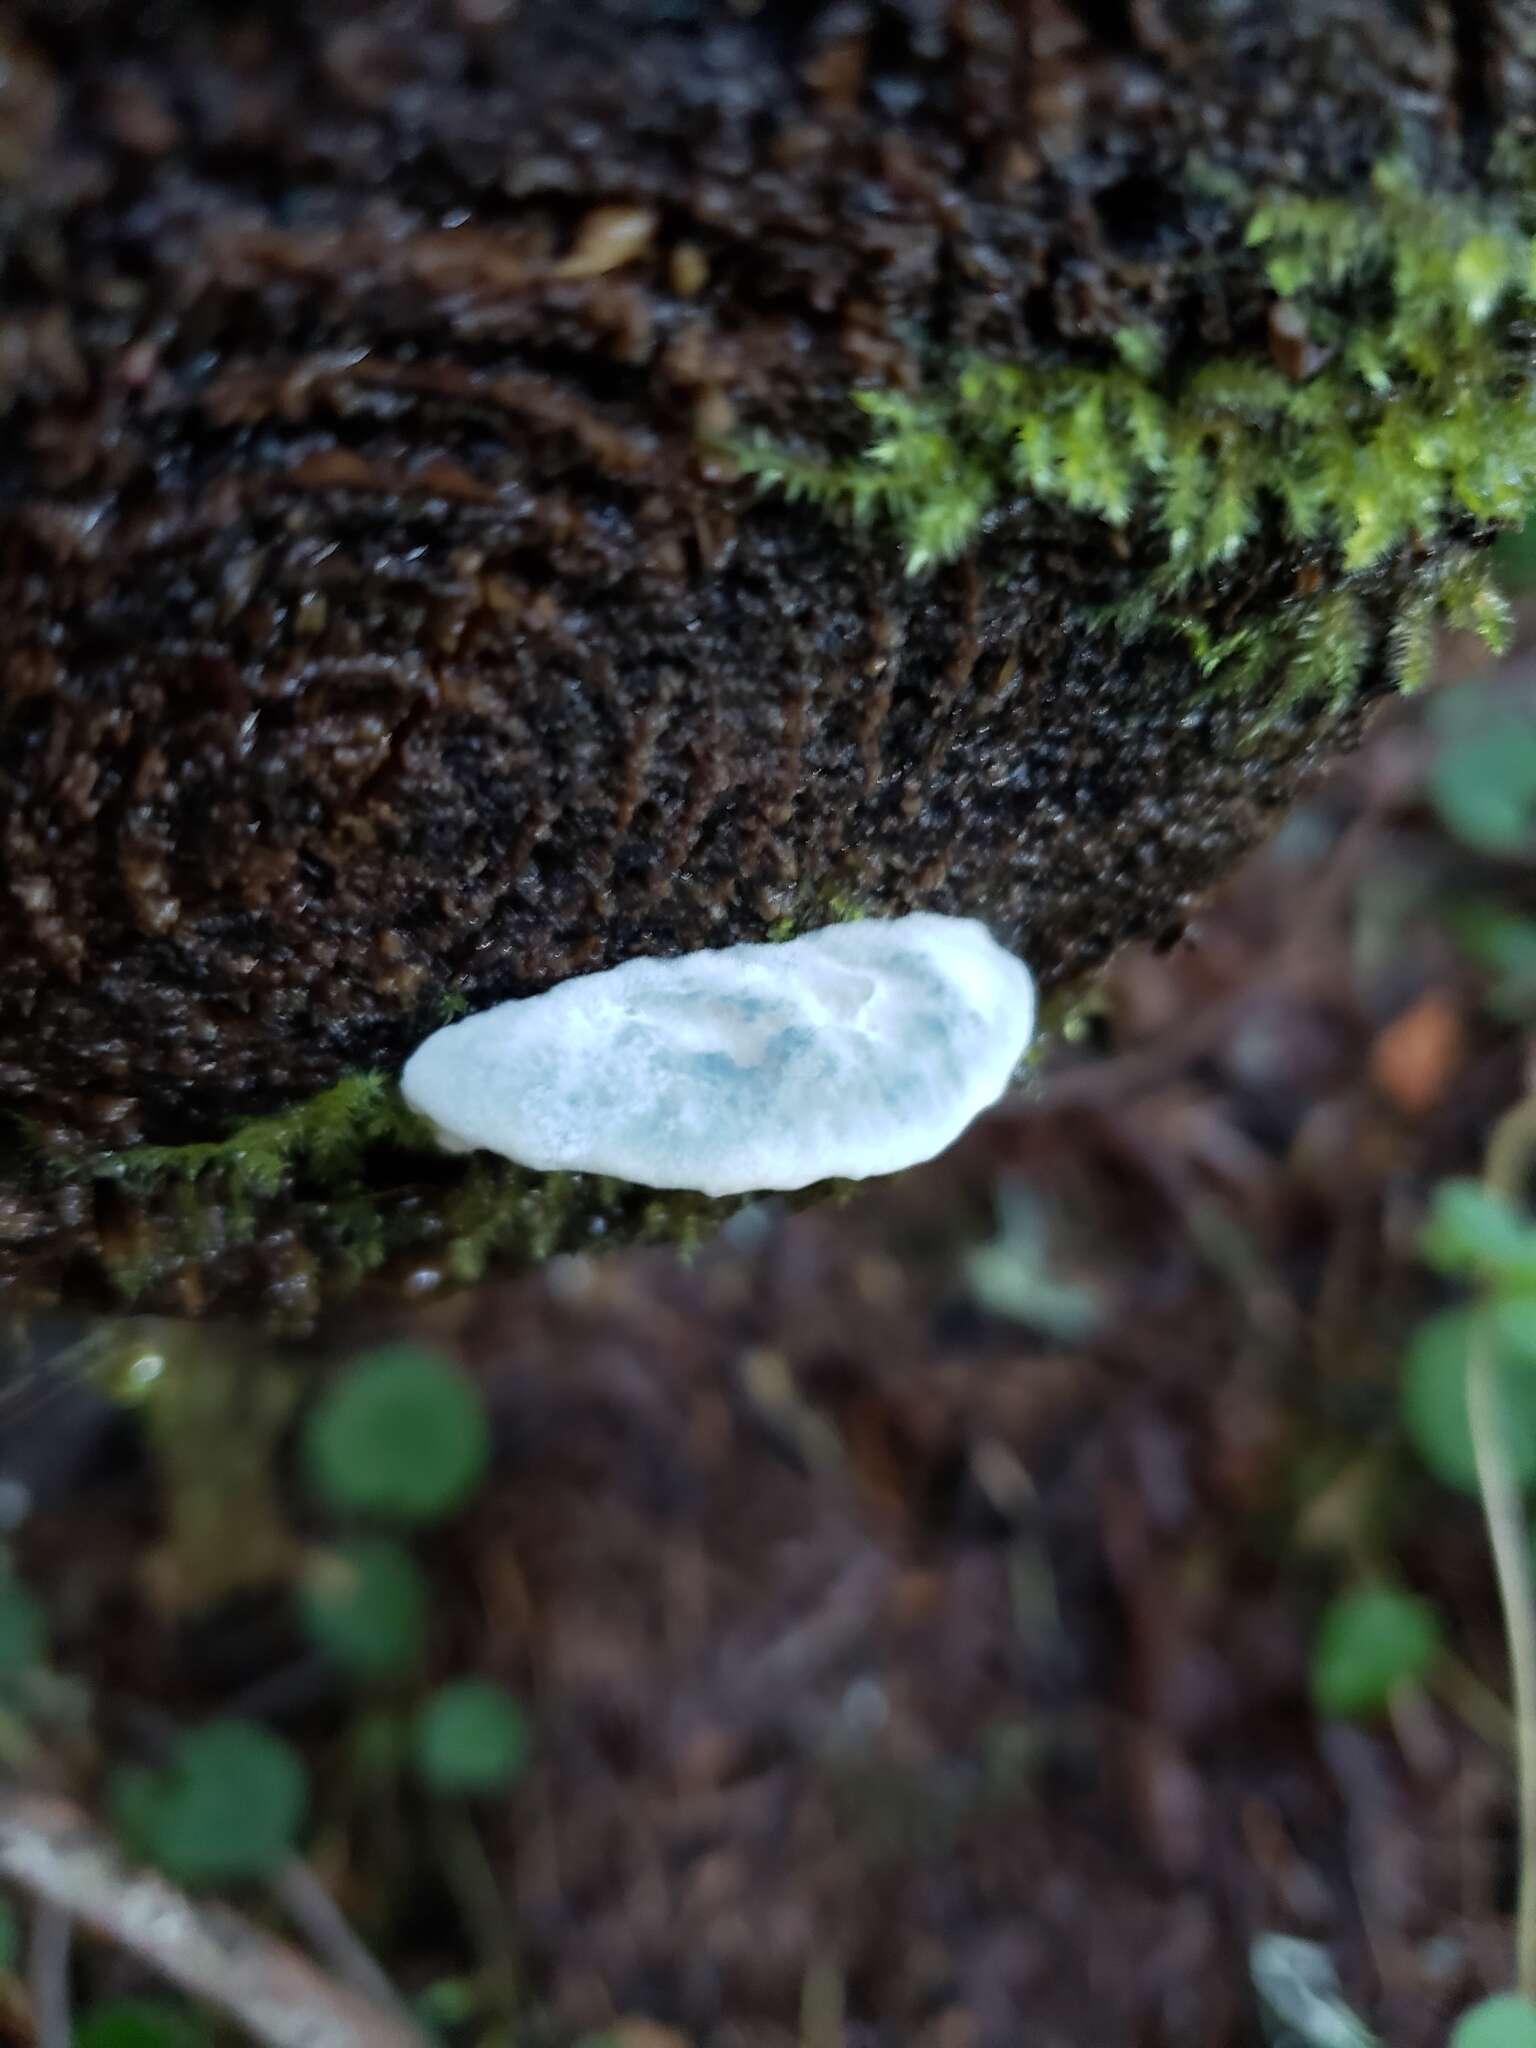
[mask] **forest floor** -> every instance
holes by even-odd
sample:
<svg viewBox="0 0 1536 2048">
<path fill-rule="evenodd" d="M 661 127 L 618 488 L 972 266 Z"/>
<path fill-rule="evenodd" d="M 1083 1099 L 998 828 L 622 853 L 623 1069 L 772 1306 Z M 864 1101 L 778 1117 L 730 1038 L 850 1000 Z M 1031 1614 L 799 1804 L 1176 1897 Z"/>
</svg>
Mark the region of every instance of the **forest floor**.
<svg viewBox="0 0 1536 2048">
<path fill-rule="evenodd" d="M 1428 1472 L 1401 1424 L 1402 1361 L 1416 1325 L 1447 1296 L 1416 1254 L 1428 1197 L 1441 1177 L 1475 1171 L 1491 1122 L 1521 1093 L 1528 1060 L 1520 990 L 1491 990 L 1450 933 L 1469 901 L 1516 916 L 1532 867 L 1468 853 L 1423 799 L 1445 693 L 1395 708 L 1168 953 L 1128 953 L 1025 1093 L 987 1118 L 948 1157 L 833 1210 L 749 1213 L 689 1263 L 655 1251 L 576 1259 L 419 1308 L 356 1312 L 346 1349 L 407 1331 L 461 1361 L 484 1389 L 497 1452 L 490 1482 L 467 1513 L 421 1542 L 434 1593 L 432 1668 L 493 1674 L 527 1703 L 533 1761 L 513 1791 L 440 1828 L 410 1798 L 360 1793 L 352 1697 L 295 1631 L 279 1565 L 237 1538 L 248 1585 L 189 1588 L 188 1538 L 154 1505 L 142 1443 L 66 1376 L 20 1373 L 0 1414 L 20 1570 L 49 1605 L 60 1666 L 88 1687 L 115 1755 L 157 1717 L 256 1716 L 304 1752 L 319 1791 L 311 1860 L 402 1987 L 469 1983 L 450 2040 L 656 2048 L 1237 2048 L 1265 2040 L 1249 1952 L 1271 1930 L 1324 1944 L 1352 2003 L 1387 2048 L 1438 2048 L 1455 2013 L 1509 1979 L 1515 1862 L 1504 1646 L 1478 1503 Z M 1448 1649 L 1431 1677 L 1359 1722 L 1323 1718 L 1308 1680 L 1319 1614 L 1339 1591 L 1381 1578 L 1413 1588 L 1439 1612 Z M 1536 675 L 1517 660 L 1494 693 L 1536 730 Z M 93 1963 L 98 1991 L 140 1984 L 131 1955 Z M 13 1983 L 14 2038 L 32 2039 L 25 1994 Z"/>
</svg>

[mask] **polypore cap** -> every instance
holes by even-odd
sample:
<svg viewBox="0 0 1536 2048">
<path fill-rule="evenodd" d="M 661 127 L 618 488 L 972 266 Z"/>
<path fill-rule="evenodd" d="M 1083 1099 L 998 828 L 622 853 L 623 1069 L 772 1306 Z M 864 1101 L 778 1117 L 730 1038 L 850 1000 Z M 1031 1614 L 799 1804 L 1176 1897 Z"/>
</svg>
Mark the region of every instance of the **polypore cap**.
<svg viewBox="0 0 1536 2048">
<path fill-rule="evenodd" d="M 405 1098 L 451 1149 L 484 1148 L 533 1169 L 581 1171 L 714 1196 L 803 1188 L 822 1180 L 888 1174 L 937 1155 L 1003 1091 L 1033 1032 L 1034 992 L 1029 971 L 974 920 L 922 912 L 836 924 L 782 943 L 742 944 L 670 958 L 639 958 L 494 1008 L 436 1031 L 408 1061 L 401 1080 Z"/>
</svg>

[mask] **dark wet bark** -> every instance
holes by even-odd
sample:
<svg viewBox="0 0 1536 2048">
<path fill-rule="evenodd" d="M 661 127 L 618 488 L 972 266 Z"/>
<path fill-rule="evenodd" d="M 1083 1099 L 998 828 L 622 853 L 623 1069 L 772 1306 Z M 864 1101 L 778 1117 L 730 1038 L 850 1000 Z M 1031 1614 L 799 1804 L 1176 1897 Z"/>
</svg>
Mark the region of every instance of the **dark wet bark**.
<svg viewBox="0 0 1536 2048">
<path fill-rule="evenodd" d="M 978 559 L 913 583 L 892 546 L 753 495 L 707 447 L 738 423 L 835 441 L 859 379 L 904 379 L 956 344 L 1013 354 L 1103 342 L 1127 319 L 1156 318 L 1190 349 L 1240 344 L 1260 312 L 1228 212 L 1191 189 L 1190 157 L 1347 188 L 1413 123 L 1437 136 L 1448 179 L 1478 171 L 1491 133 L 1525 105 L 1520 0 L 1482 5 L 917 4 L 761 5 L 468 0 L 290 6 L 51 4 L 14 8 L 4 47 L 0 525 L 0 1100 L 80 1129 L 177 1136 L 408 1050 L 451 991 L 478 1004 L 637 952 L 716 944 L 825 896 L 983 912 L 1051 983 L 1081 972 L 1127 936 L 1158 931 L 1276 816 L 1309 752 L 1304 732 L 1243 754 L 1233 720 L 1189 720 L 1185 664 L 1086 631 L 1083 612 L 1120 574 L 1099 533 L 1002 520 Z"/>
</svg>

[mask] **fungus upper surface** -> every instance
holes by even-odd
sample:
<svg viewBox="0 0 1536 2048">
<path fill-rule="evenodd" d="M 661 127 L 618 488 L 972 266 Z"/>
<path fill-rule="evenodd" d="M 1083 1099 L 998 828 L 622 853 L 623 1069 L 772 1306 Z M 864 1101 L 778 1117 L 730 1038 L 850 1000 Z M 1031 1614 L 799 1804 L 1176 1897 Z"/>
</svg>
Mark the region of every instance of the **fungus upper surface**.
<svg viewBox="0 0 1536 2048">
<path fill-rule="evenodd" d="M 411 1057 L 401 1080 L 405 1100 L 455 1146 L 488 1149 L 533 1169 L 605 1173 L 651 1187 L 689 1189 L 717 1197 L 887 1174 L 936 1156 L 1002 1092 L 1029 1043 L 1035 1006 L 1029 974 L 974 921 L 915 913 L 835 925 L 778 945 L 738 945 L 670 960 L 638 959 L 444 1027 Z"/>
</svg>

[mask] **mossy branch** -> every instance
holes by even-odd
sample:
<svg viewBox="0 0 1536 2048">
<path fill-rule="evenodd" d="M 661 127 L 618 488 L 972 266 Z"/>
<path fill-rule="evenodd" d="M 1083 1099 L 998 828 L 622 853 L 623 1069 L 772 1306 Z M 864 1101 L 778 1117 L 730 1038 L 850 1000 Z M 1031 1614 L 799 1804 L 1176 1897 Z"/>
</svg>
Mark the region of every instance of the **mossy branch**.
<svg viewBox="0 0 1536 2048">
<path fill-rule="evenodd" d="M 108 1271 L 124 1300 L 165 1299 L 179 1273 L 256 1239 L 274 1216 L 299 1223 L 316 1260 L 342 1285 L 356 1283 L 395 1257 L 414 1256 L 460 1283 L 476 1281 L 496 1265 L 539 1264 L 554 1254 L 613 1243 L 695 1246 L 742 1206 L 742 1198 L 714 1199 L 682 1191 L 662 1192 L 593 1175 L 536 1172 L 484 1154 L 453 1161 L 443 1155 L 429 1127 L 407 1107 L 392 1076 L 360 1071 L 310 1099 L 240 1123 L 226 1138 L 170 1146 L 148 1145 L 79 1162 L 53 1160 L 54 1172 L 116 1183 L 135 1204 L 135 1227 Z M 797 1199 L 826 1198 L 836 1191 L 825 1184 Z M 299 1304 L 297 1327 L 309 1313 Z"/>
</svg>

